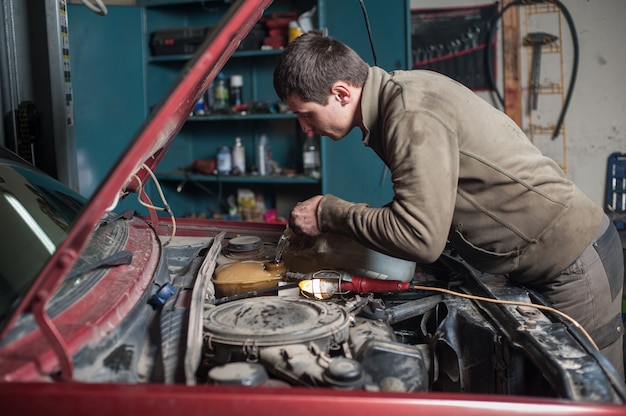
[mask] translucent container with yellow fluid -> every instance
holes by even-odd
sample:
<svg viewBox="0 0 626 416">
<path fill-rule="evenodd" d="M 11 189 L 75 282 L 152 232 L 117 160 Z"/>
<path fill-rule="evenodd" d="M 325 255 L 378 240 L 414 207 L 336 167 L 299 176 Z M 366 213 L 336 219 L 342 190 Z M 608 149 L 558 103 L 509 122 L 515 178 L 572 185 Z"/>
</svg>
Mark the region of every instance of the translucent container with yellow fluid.
<svg viewBox="0 0 626 416">
<path fill-rule="evenodd" d="M 225 264 L 217 268 L 213 277 L 213 281 L 216 290 L 216 294 L 220 297 L 232 296 L 248 292 L 278 287 L 280 281 L 282 281 L 285 273 L 285 266 L 283 262 L 264 261 L 254 260 L 241 261 Z"/>
</svg>

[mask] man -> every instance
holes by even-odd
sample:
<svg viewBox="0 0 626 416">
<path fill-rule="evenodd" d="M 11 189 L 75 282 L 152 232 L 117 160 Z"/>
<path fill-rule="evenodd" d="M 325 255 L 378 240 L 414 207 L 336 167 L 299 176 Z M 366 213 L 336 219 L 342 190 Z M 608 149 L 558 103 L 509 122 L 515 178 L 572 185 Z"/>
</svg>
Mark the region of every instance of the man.
<svg viewBox="0 0 626 416">
<path fill-rule="evenodd" d="M 339 140 L 357 126 L 362 132 L 364 144 L 374 150 L 391 171 L 395 198 L 381 209 L 345 201 L 332 195 L 316 196 L 298 204 L 291 213 L 290 222 L 295 231 L 312 237 L 326 231 L 343 234 L 383 253 L 421 263 L 431 263 L 439 257 L 448 242 L 469 264 L 484 272 L 507 275 L 511 280 L 542 293 L 554 306 L 575 319 L 589 332 L 600 349 L 623 377 L 621 302 L 624 268 L 620 239 L 614 226 L 599 207 L 569 180 L 554 161 L 542 155 L 512 120 L 456 81 L 430 71 L 398 71 L 389 73 L 377 67 L 370 67 L 351 49 L 341 42 L 317 32 L 309 32 L 290 43 L 280 58 L 274 73 L 274 86 L 278 95 L 297 116 L 302 129 Z"/>
</svg>

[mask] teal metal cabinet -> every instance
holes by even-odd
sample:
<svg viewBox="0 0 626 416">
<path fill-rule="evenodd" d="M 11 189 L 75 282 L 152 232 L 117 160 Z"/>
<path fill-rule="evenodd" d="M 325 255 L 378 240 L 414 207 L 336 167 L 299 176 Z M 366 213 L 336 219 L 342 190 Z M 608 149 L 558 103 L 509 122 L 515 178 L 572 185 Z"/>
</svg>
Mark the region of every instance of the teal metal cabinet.
<svg viewBox="0 0 626 416">
<path fill-rule="evenodd" d="M 107 17 L 98 16 L 83 5 L 68 4 L 68 24 L 72 89 L 74 98 L 75 139 L 77 156 L 79 193 L 89 197 L 115 163 L 122 149 L 126 147 L 146 116 L 146 107 L 144 83 L 144 39 L 142 10 L 135 7 L 109 7 Z"/>
</svg>

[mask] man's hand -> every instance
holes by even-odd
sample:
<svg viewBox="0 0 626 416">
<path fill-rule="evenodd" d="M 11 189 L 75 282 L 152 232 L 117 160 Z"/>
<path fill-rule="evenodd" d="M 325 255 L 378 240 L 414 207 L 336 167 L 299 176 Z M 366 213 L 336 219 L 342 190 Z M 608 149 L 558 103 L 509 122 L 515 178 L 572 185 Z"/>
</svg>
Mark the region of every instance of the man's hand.
<svg viewBox="0 0 626 416">
<path fill-rule="evenodd" d="M 290 213 L 290 218 L 289 222 L 290 226 L 294 231 L 315 237 L 321 234 L 317 219 L 317 211 L 322 195 L 317 195 L 305 201 L 297 203 L 297 204 Z"/>
</svg>

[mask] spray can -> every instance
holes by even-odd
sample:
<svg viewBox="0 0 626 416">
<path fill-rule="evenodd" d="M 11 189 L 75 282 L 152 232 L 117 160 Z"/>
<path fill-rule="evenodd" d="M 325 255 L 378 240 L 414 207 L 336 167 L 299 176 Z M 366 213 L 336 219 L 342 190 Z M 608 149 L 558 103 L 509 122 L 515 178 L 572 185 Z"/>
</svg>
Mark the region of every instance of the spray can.
<svg viewBox="0 0 626 416">
<path fill-rule="evenodd" d="M 268 175 L 272 173 L 271 160 L 271 146 L 267 135 L 263 134 L 260 137 L 259 142 L 257 148 L 257 162 L 259 175 L 263 176 Z"/>
<path fill-rule="evenodd" d="M 232 75 L 230 79 L 230 103 L 232 111 L 237 113 L 242 111 L 243 107 L 243 77 L 240 75 Z"/>
</svg>

